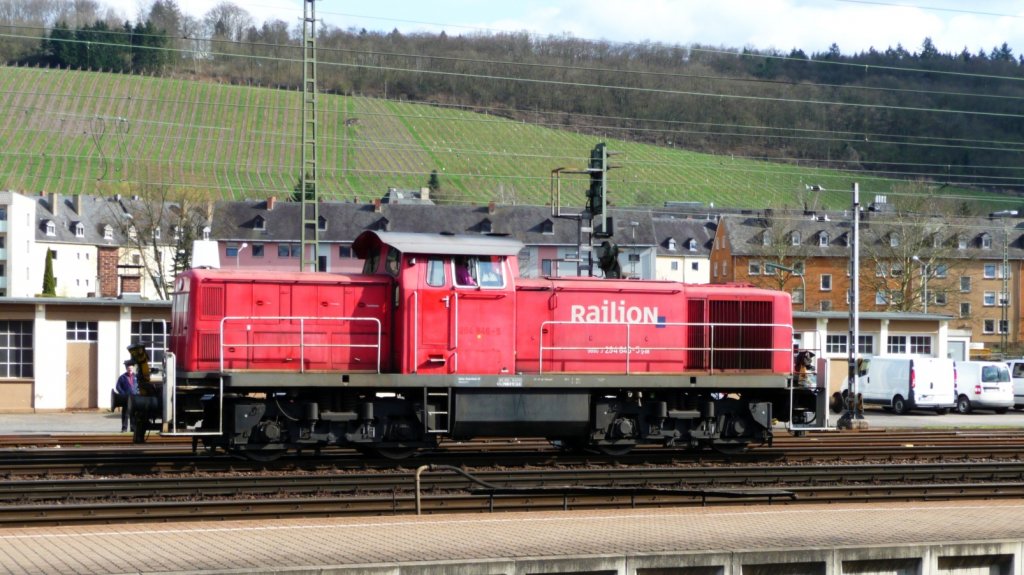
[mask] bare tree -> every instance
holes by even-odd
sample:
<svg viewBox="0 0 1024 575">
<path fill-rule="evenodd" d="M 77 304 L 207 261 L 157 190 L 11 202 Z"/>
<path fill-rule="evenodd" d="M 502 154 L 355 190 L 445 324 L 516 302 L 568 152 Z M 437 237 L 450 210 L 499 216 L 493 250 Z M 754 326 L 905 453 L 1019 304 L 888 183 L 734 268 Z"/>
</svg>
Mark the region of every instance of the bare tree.
<svg viewBox="0 0 1024 575">
<path fill-rule="evenodd" d="M 963 266 L 963 259 L 957 257 L 957 235 L 949 230 L 950 207 L 938 204 L 920 189 L 921 185 L 912 183 L 900 186 L 902 191 L 899 209 L 866 218 L 861 231 L 862 271 L 861 275 L 862 299 L 892 311 L 924 311 L 926 298 L 931 302 L 940 301 L 949 293 L 958 293 L 952 284 L 957 275 L 950 272 Z"/>
<path fill-rule="evenodd" d="M 794 292 L 798 287 L 800 291 L 800 299 L 794 302 L 802 307 L 806 305 L 805 282 L 802 278 L 804 274 L 807 260 L 811 255 L 810 251 L 802 236 L 804 231 L 801 218 L 791 212 L 778 213 L 767 208 L 760 219 L 761 228 L 753 237 L 757 245 L 753 253 L 760 257 L 760 274 L 748 279 L 756 286 Z"/>
<path fill-rule="evenodd" d="M 141 184 L 135 190 L 137 194 L 108 203 L 111 213 L 111 222 L 127 249 L 122 256 L 130 263 L 137 263 L 150 280 L 155 291 L 160 299 L 169 299 L 175 274 L 189 267 L 192 240 L 199 237 L 199 232 L 206 223 L 206 207 L 208 202 L 205 195 L 194 190 L 177 188 L 160 184 Z"/>
</svg>

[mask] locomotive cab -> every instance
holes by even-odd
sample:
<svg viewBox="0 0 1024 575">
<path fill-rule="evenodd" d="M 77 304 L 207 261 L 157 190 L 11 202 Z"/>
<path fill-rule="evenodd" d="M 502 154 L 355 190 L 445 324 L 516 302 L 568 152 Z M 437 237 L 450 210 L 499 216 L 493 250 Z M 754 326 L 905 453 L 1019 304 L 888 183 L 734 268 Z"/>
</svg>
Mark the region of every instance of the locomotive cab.
<svg viewBox="0 0 1024 575">
<path fill-rule="evenodd" d="M 469 374 L 508 374 L 514 369 L 515 285 L 516 255 L 523 245 L 517 241 L 495 237 L 472 238 L 444 235 L 409 234 L 371 231 L 363 233 L 353 245 L 354 253 L 365 260 L 364 273 L 387 275 L 395 279 L 394 296 L 395 372 L 402 374 L 436 375 Z"/>
</svg>

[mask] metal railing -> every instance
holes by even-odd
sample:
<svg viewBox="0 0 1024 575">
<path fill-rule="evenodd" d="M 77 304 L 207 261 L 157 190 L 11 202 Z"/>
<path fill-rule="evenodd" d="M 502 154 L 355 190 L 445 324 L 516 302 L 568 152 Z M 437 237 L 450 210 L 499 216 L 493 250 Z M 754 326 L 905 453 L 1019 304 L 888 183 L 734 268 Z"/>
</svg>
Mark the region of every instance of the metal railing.
<svg viewBox="0 0 1024 575">
<path fill-rule="evenodd" d="M 684 329 L 691 328 L 701 328 L 699 339 L 713 343 L 715 339 L 715 329 L 731 329 L 749 327 L 766 328 L 772 331 L 770 338 L 775 338 L 774 328 L 784 328 L 787 334 L 786 341 L 791 343 L 793 330 L 790 324 L 740 323 L 717 324 L 713 323 L 668 322 L 639 323 L 623 322 L 589 322 L 585 323 L 552 320 L 541 323 L 539 337 L 538 373 L 544 373 L 543 363 L 545 351 L 553 352 L 564 351 L 584 351 L 588 355 L 593 354 L 616 353 L 625 354 L 625 374 L 631 374 L 631 360 L 636 356 L 642 355 L 646 356 L 654 352 L 679 352 L 678 362 L 684 365 L 688 364 L 686 354 L 696 352 L 707 355 L 706 372 L 711 374 L 715 368 L 715 353 L 760 352 L 767 352 L 770 364 L 773 354 L 781 352 L 792 354 L 792 348 L 716 347 L 712 345 L 698 347 L 686 346 L 632 346 L 632 329 L 638 327 L 652 327 L 661 328 L 676 327 Z M 545 345 L 545 333 L 551 327 L 557 325 L 574 326 L 578 329 L 599 326 L 616 326 L 625 327 L 625 340 L 623 344 L 616 345 L 582 346 L 563 346 Z M 586 356 L 563 358 L 562 361 L 582 361 Z"/>
<path fill-rule="evenodd" d="M 367 348 L 376 350 L 376 372 L 380 374 L 382 357 L 381 350 L 382 328 L 379 318 L 357 317 L 322 317 L 300 316 L 228 316 L 221 319 L 219 337 L 219 357 L 220 371 L 225 372 L 225 349 L 229 347 L 235 347 L 249 350 L 263 348 L 297 347 L 299 351 L 299 372 L 304 373 L 306 369 L 305 364 L 306 348 Z M 299 322 L 298 342 L 251 343 L 247 341 L 241 342 L 225 342 L 225 327 L 228 322 L 261 322 L 270 320 Z M 306 342 L 306 322 L 360 322 L 371 323 L 376 326 L 376 343 L 370 344 L 362 344 L 312 343 Z M 251 325 L 246 325 L 245 333 L 249 334 L 253 332 Z M 247 352 L 245 361 L 247 365 L 252 362 Z M 315 335 L 323 335 L 323 331 L 316 331 Z"/>
</svg>

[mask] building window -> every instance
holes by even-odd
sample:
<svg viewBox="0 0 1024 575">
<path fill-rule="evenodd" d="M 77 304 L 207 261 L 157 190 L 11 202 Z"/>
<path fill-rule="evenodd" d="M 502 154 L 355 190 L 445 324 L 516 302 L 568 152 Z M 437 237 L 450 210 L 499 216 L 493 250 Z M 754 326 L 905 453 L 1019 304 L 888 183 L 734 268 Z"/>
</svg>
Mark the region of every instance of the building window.
<svg viewBox="0 0 1024 575">
<path fill-rule="evenodd" d="M 155 240 L 160 240 L 161 238 L 161 228 L 157 227 L 153 229 L 153 236 Z"/>
<path fill-rule="evenodd" d="M 903 272 L 903 264 L 898 262 L 894 262 L 891 266 L 890 271 L 890 276 L 896 278 L 902 276 Z"/>
<path fill-rule="evenodd" d="M 932 351 L 932 336 L 909 336 L 910 352 L 911 354 L 922 355 L 931 355 Z"/>
<path fill-rule="evenodd" d="M 998 326 L 999 330 L 997 333 L 1004 334 L 1009 332 L 1009 320 L 999 320 Z"/>
<path fill-rule="evenodd" d="M 699 271 L 699 262 L 691 262 L 691 269 L 694 271 Z"/>
<path fill-rule="evenodd" d="M 821 232 L 819 235 L 819 247 L 825 247 L 829 246 L 829 236 L 827 232 Z"/>
<path fill-rule="evenodd" d="M 317 227 L 318 231 L 326 231 L 328 226 L 327 220 L 323 215 L 318 217 Z"/>
<path fill-rule="evenodd" d="M 670 262 L 670 267 L 671 271 L 678 271 L 679 269 L 679 262 L 677 261 L 674 261 Z"/>
<path fill-rule="evenodd" d="M 884 289 L 881 289 L 876 292 L 875 297 L 875 304 L 881 306 L 888 305 L 889 301 L 888 291 Z"/>
<path fill-rule="evenodd" d="M 67 341 L 76 341 L 97 342 L 98 322 L 94 321 L 66 321 L 66 337 Z"/>
<path fill-rule="evenodd" d="M 965 293 L 971 291 L 971 276 L 962 276 L 960 279 L 960 291 Z"/>
<path fill-rule="evenodd" d="M 541 263 L 542 270 L 541 271 L 542 276 L 548 277 L 552 276 L 553 266 L 553 260 L 549 259 L 544 259 Z"/>
<path fill-rule="evenodd" d="M 716 278 L 718 277 L 718 262 L 714 262 L 713 267 L 713 277 Z"/>
<path fill-rule="evenodd" d="M 799 246 L 801 243 L 801 234 L 799 231 L 795 231 L 790 234 L 791 241 L 791 245 L 795 246 Z"/>
<path fill-rule="evenodd" d="M 943 306 L 948 304 L 948 297 L 946 291 L 940 291 L 936 292 L 929 292 L 929 296 L 933 296 L 934 302 L 937 305 Z"/>
<path fill-rule="evenodd" d="M 75 234 L 76 238 L 84 238 L 85 233 L 85 229 L 84 225 L 80 222 L 75 224 Z"/>
<path fill-rule="evenodd" d="M 265 253 L 265 245 L 261 243 L 253 243 L 252 246 L 252 257 L 256 258 L 260 258 L 264 257 Z"/>
<path fill-rule="evenodd" d="M 935 248 L 940 248 L 942 247 L 942 243 L 941 236 L 937 233 L 932 235 L 932 247 Z"/>
<path fill-rule="evenodd" d="M 997 268 L 996 264 L 984 264 L 983 271 L 983 278 L 988 279 L 995 279 L 997 276 Z"/>
<path fill-rule="evenodd" d="M 770 231 L 764 231 L 761 237 L 761 242 L 763 246 L 770 246 L 771 242 L 771 236 Z"/>
<path fill-rule="evenodd" d="M 804 304 L 804 290 L 801 288 L 795 288 L 792 292 L 791 297 L 792 295 L 792 304 Z"/>
<path fill-rule="evenodd" d="M 228 257 L 235 257 L 239 256 L 240 246 L 238 243 L 229 243 L 226 247 L 225 255 Z"/>
<path fill-rule="evenodd" d="M 882 262 L 877 262 L 875 268 L 875 277 L 886 277 L 888 274 L 888 265 Z"/>
<path fill-rule="evenodd" d="M 45 225 L 45 232 L 47 236 L 55 236 L 56 228 L 54 221 L 47 221 Z"/>
<path fill-rule="evenodd" d="M 967 248 L 967 240 L 965 236 L 961 235 L 957 237 L 957 246 L 959 250 L 963 250 Z"/>
<path fill-rule="evenodd" d="M 940 263 L 941 264 L 936 264 L 934 271 L 934 277 L 939 278 L 948 278 L 948 265 Z"/>
<path fill-rule="evenodd" d="M 34 376 L 33 365 L 33 320 L 25 321 L 0 321 L 0 379 L 9 378 L 30 378 Z M 6 211 L 3 218 L 6 219 Z"/>
<path fill-rule="evenodd" d="M 5 206 L 0 206 L 0 221 L 6 221 L 7 219 L 7 207 Z"/>
<path fill-rule="evenodd" d="M 674 238 L 669 238 L 667 244 L 667 249 L 670 251 L 676 251 L 677 247 L 676 242 Z"/>
<path fill-rule="evenodd" d="M 697 243 L 695 239 L 690 239 L 688 242 L 688 250 L 692 252 L 696 252 L 697 250 Z"/>
<path fill-rule="evenodd" d="M 832 287 L 832 274 L 822 274 L 820 277 L 820 291 L 831 291 Z"/>
<path fill-rule="evenodd" d="M 832 302 L 829 300 L 822 300 L 819 304 L 820 311 L 831 311 L 832 309 Z"/>
<path fill-rule="evenodd" d="M 202 231 L 202 239 L 205 240 L 209 240 L 211 235 L 211 230 L 209 226 L 205 226 Z"/>
<path fill-rule="evenodd" d="M 352 251 L 351 246 L 347 245 L 341 245 L 338 249 L 338 257 L 342 259 L 352 259 Z"/>
<path fill-rule="evenodd" d="M 907 351 L 907 345 L 906 336 L 892 336 L 888 336 L 888 341 L 887 350 L 889 354 L 905 354 Z"/>
<path fill-rule="evenodd" d="M 900 244 L 900 239 L 898 234 L 892 233 L 889 237 L 889 243 L 890 247 L 898 247 Z"/>
<path fill-rule="evenodd" d="M 128 237 L 132 240 L 133 240 L 137 239 L 137 231 L 134 225 L 129 226 L 129 227 L 127 231 L 128 233 Z"/>
<path fill-rule="evenodd" d="M 996 305 L 996 292 L 992 291 L 985 291 L 983 297 L 983 305 L 987 307 Z"/>
<path fill-rule="evenodd" d="M 754 276 L 761 274 L 761 263 L 757 261 L 750 261 L 748 264 L 748 275 Z"/>
<path fill-rule="evenodd" d="M 960 302 L 960 318 L 969 318 L 971 315 L 971 304 L 968 302 Z"/>
<path fill-rule="evenodd" d="M 131 322 L 131 341 L 133 345 L 138 344 L 143 344 L 146 348 L 151 364 L 159 364 L 163 362 L 167 345 L 167 327 L 166 322 L 159 320 L 141 320 Z"/>
<path fill-rule="evenodd" d="M 830 334 L 826 336 L 826 353 L 831 354 L 847 354 L 847 334 Z"/>
<path fill-rule="evenodd" d="M 991 334 L 995 333 L 995 319 L 985 319 L 983 322 L 983 334 Z"/>
<path fill-rule="evenodd" d="M 554 233 L 553 222 L 549 220 L 545 220 L 542 224 L 542 234 L 550 235 Z"/>
<path fill-rule="evenodd" d="M 982 249 L 991 249 L 992 245 L 992 236 L 986 233 L 981 235 L 981 245 Z"/>
<path fill-rule="evenodd" d="M 278 257 L 284 258 L 293 257 L 300 257 L 301 251 L 301 244 L 282 244 L 278 244 Z"/>
<path fill-rule="evenodd" d="M 805 271 L 805 265 L 803 261 L 799 261 L 794 263 L 792 267 L 795 275 L 804 275 Z"/>
<path fill-rule="evenodd" d="M 874 335 L 864 335 L 858 334 L 858 353 L 862 355 L 874 355 Z"/>
</svg>

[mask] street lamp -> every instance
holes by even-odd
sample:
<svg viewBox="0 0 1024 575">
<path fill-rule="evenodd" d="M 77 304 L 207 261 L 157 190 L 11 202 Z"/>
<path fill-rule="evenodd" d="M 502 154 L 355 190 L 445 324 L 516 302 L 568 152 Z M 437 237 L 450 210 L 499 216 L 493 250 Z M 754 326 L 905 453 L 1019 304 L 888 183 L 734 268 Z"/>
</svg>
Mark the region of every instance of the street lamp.
<svg viewBox="0 0 1024 575">
<path fill-rule="evenodd" d="M 239 266 L 239 256 L 242 251 L 249 246 L 246 242 L 243 242 L 239 247 L 236 252 L 236 270 Z"/>
<path fill-rule="evenodd" d="M 920 259 L 917 255 L 913 255 L 912 260 L 920 264 L 921 268 L 922 294 L 921 298 L 923 303 L 923 312 L 928 313 L 928 300 L 929 298 L 927 289 L 928 267 L 926 263 Z"/>
<path fill-rule="evenodd" d="M 772 273 L 777 269 L 789 272 L 791 274 L 799 277 L 802 285 L 802 310 L 806 312 L 806 286 L 804 273 L 795 269 L 796 268 L 789 267 L 773 262 L 765 262 L 765 271 L 768 273 Z"/>
</svg>

